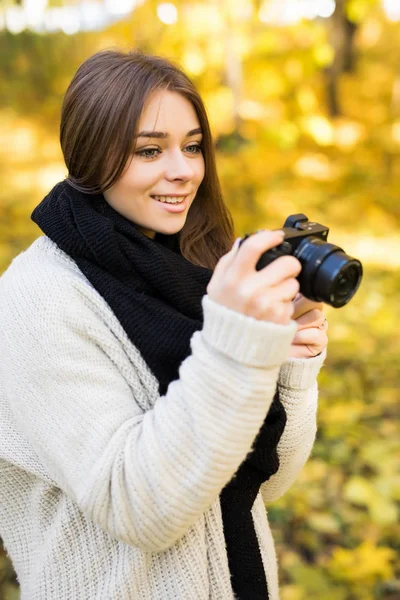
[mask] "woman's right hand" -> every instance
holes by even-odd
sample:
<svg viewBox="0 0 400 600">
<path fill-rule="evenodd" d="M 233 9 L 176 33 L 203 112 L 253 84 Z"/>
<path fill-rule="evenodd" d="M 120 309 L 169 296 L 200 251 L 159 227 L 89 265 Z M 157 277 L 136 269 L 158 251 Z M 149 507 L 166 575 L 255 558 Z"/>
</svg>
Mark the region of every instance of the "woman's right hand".
<svg viewBox="0 0 400 600">
<path fill-rule="evenodd" d="M 232 310 L 252 317 L 256 319 L 284 325 L 289 323 L 294 311 L 293 300 L 299 290 L 299 284 L 296 278 L 301 270 L 301 263 L 293 256 L 281 256 L 260 271 L 256 271 L 256 265 L 261 255 L 268 250 L 280 244 L 284 239 L 283 231 L 273 231 L 263 230 L 251 236 L 238 248 L 240 240 L 236 240 L 231 250 L 219 260 L 207 288 L 207 292 L 210 299 Z"/>
</svg>

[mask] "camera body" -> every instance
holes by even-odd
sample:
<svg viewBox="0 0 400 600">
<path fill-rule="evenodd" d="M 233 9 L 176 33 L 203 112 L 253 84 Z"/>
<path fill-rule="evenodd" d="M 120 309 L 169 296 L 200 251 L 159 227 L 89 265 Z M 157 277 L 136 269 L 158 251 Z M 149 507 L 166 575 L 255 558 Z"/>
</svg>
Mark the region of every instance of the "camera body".
<svg viewBox="0 0 400 600">
<path fill-rule="evenodd" d="M 288 255 L 294 256 L 302 263 L 302 269 L 297 279 L 300 284 L 300 292 L 309 299 L 318 302 L 324 302 L 336 308 L 343 306 L 349 302 L 359 287 L 362 277 L 362 266 L 360 261 L 345 254 L 342 248 L 327 242 L 329 228 L 321 224 L 309 221 L 306 215 L 300 214 L 290 215 L 286 220 L 283 227 L 285 238 L 281 244 L 263 253 L 256 265 L 256 270 L 260 270 L 281 256 Z M 250 236 L 246 235 L 241 244 Z"/>
</svg>

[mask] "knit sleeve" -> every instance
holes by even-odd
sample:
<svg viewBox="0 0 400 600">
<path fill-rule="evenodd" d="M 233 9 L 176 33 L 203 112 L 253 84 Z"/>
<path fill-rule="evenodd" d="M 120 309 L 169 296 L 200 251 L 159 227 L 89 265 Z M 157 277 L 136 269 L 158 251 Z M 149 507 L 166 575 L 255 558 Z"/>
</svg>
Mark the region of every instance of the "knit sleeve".
<svg viewBox="0 0 400 600">
<path fill-rule="evenodd" d="M 1 310 L 0 344 L 2 348 L 1 375 L 15 420 L 37 457 L 57 486 L 76 502 L 82 512 L 112 537 L 148 552 L 165 550 L 179 540 L 214 501 L 245 458 L 272 402 L 280 366 L 288 353 L 296 328 L 262 323 L 224 309 L 206 298 L 204 302 L 204 329 L 194 334 L 191 340 L 191 354 L 181 365 L 178 379 L 170 384 L 165 395 L 157 398 L 151 408 L 145 410 L 139 396 L 150 392 L 145 389 L 151 374 L 140 361 L 132 362 L 135 350 L 115 324 L 116 319 L 106 304 L 88 284 L 77 285 L 61 275 L 36 264 L 35 269 L 25 269 L 23 278 L 4 275 L 0 306 Z"/>
<path fill-rule="evenodd" d="M 317 429 L 316 419 L 317 415 L 318 395 L 317 376 L 326 356 L 326 350 L 315 358 L 301 359 L 290 359 L 283 364 L 280 370 L 278 385 L 280 399 L 285 409 L 287 419 L 284 431 L 278 444 L 279 469 L 269 480 L 262 484 L 260 490 L 265 503 L 269 503 L 277 499 L 285 493 L 293 483 L 309 458 L 314 442 Z"/>
</svg>

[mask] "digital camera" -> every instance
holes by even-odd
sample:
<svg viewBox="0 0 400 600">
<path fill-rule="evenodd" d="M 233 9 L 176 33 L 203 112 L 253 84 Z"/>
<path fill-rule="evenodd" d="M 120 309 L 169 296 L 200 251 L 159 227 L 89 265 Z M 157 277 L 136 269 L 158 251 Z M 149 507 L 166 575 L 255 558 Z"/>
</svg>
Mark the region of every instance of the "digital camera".
<svg viewBox="0 0 400 600">
<path fill-rule="evenodd" d="M 260 270 L 282 255 L 294 255 L 302 265 L 302 270 L 297 278 L 300 284 L 300 291 L 303 295 L 311 300 L 328 304 L 336 308 L 340 308 L 349 302 L 356 292 L 360 284 L 363 272 L 361 262 L 356 259 L 345 254 L 343 249 L 326 241 L 330 228 L 315 222 L 310 222 L 305 214 L 297 214 L 288 216 L 283 227 L 285 238 L 281 244 L 265 252 L 260 258 L 256 266 L 256 270 Z M 250 236 L 246 235 L 241 242 L 242 243 Z"/>
</svg>

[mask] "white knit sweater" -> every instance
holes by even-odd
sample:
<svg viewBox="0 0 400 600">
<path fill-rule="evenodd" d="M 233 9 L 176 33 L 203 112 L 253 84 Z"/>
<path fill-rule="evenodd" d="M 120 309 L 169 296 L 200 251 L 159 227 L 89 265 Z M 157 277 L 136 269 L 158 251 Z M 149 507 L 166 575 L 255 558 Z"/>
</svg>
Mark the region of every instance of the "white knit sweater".
<svg viewBox="0 0 400 600">
<path fill-rule="evenodd" d="M 218 496 L 248 454 L 272 401 L 279 376 L 280 396 L 289 417 L 279 445 L 280 471 L 262 486 L 252 511 L 272 600 L 279 598 L 276 558 L 264 504 L 279 498 L 292 483 L 310 454 L 316 432 L 317 376 L 325 355 L 309 360 L 286 360 L 296 325 L 283 326 L 262 322 L 229 310 L 203 297 L 204 327 L 191 338 L 192 353 L 180 366 L 179 380 L 171 383 L 165 396 L 158 397 L 156 380 L 109 307 L 78 269 L 75 263 L 46 237 L 41 237 L 14 260 L 0 282 L 0 532 L 21 584 L 21 600 L 233 600 Z"/>
</svg>

